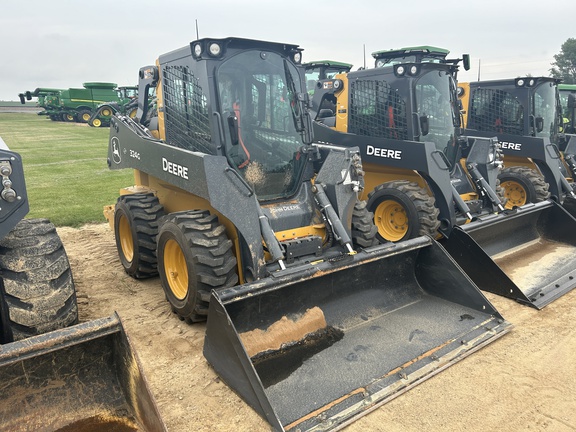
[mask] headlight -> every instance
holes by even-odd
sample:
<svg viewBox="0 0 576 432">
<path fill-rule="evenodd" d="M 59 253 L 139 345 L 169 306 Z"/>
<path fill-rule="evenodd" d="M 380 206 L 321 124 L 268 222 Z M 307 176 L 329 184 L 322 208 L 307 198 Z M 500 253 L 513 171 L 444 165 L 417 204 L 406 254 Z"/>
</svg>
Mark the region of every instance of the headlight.
<svg viewBox="0 0 576 432">
<path fill-rule="evenodd" d="M 202 53 L 202 48 L 201 44 L 198 43 L 194 45 L 194 53 L 196 57 L 200 57 L 200 56 Z"/>
<path fill-rule="evenodd" d="M 418 67 L 416 65 L 412 65 L 410 68 L 410 74 L 412 75 L 416 75 L 418 72 Z"/>
<path fill-rule="evenodd" d="M 384 67 L 385 63 L 386 62 L 382 59 L 380 59 L 376 61 L 376 66 L 377 68 Z"/>
<path fill-rule="evenodd" d="M 397 75 L 401 75 L 400 76 L 404 75 L 405 71 L 405 67 L 403 66 L 398 66 L 396 69 L 396 71 Z"/>
<path fill-rule="evenodd" d="M 517 86 L 521 87 L 525 85 L 525 83 L 524 79 L 518 79 L 517 82 Z"/>
<path fill-rule="evenodd" d="M 300 52 L 296 52 L 293 56 L 293 59 L 296 64 L 298 64 L 302 61 L 301 60 L 302 57 Z"/>
<path fill-rule="evenodd" d="M 214 56 L 215 57 L 219 56 L 221 52 L 221 47 L 218 43 L 214 42 L 209 45 L 209 49 L 210 55 Z"/>
</svg>

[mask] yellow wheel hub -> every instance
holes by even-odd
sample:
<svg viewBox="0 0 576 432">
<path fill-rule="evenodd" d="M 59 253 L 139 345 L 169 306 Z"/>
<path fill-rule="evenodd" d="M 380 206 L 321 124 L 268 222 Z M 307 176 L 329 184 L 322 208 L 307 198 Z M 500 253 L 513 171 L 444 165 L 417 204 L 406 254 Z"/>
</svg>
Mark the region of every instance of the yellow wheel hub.
<svg viewBox="0 0 576 432">
<path fill-rule="evenodd" d="M 164 246 L 164 267 L 165 275 L 171 291 L 178 300 L 182 300 L 186 297 L 188 290 L 188 273 L 185 256 L 179 244 L 174 239 L 169 239 Z"/>
<path fill-rule="evenodd" d="M 132 234 L 130 224 L 126 216 L 121 214 L 118 226 L 118 234 L 120 242 L 122 253 L 128 262 L 132 262 L 134 258 L 134 247 Z"/>
<path fill-rule="evenodd" d="M 102 115 L 105 116 L 111 116 L 112 113 L 110 109 L 103 109 L 101 112 Z"/>
<path fill-rule="evenodd" d="M 507 199 L 507 202 L 505 206 L 507 209 L 511 209 L 515 206 L 521 206 L 527 203 L 527 195 L 526 191 L 523 186 L 519 183 L 511 180 L 501 183 L 501 185 L 504 189 L 504 194 Z"/>
<path fill-rule="evenodd" d="M 385 200 L 379 204 L 374 213 L 374 222 L 378 229 L 380 236 L 389 241 L 399 241 L 405 236 L 408 231 L 408 218 L 404 207 L 396 201 L 392 200 Z"/>
<path fill-rule="evenodd" d="M 82 120 L 86 122 L 88 122 L 91 116 L 89 113 L 83 113 L 82 116 Z"/>
<path fill-rule="evenodd" d="M 93 119 L 92 125 L 95 127 L 101 127 L 102 123 L 100 119 L 95 119 L 94 121 Z"/>
</svg>

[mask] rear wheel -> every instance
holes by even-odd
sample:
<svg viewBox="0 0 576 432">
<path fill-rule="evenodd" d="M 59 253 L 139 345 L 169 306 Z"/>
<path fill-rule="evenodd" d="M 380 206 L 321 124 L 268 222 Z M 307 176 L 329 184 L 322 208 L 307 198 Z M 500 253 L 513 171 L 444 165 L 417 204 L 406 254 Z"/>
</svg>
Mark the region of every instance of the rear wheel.
<svg viewBox="0 0 576 432">
<path fill-rule="evenodd" d="M 368 210 L 374 213 L 374 222 L 378 231 L 377 237 L 381 242 L 390 241 L 395 242 L 412 238 L 422 235 L 428 235 L 435 236 L 440 225 L 438 218 L 439 211 L 435 206 L 435 199 L 429 196 L 426 191 L 416 183 L 405 180 L 386 182 L 377 186 L 368 196 Z"/>
<path fill-rule="evenodd" d="M 115 207 L 114 222 L 114 228 L 118 253 L 122 264 L 126 272 L 131 276 L 138 279 L 152 277 L 158 275 L 156 249 L 156 237 L 158 233 L 158 221 L 164 214 L 163 208 L 159 203 L 158 198 L 151 194 L 134 194 L 119 197 Z"/>
<path fill-rule="evenodd" d="M 504 190 L 504 195 L 507 200 L 505 207 L 509 209 L 529 203 L 534 203 L 546 200 L 550 197 L 550 193 L 548 189 L 548 185 L 545 181 L 542 175 L 533 169 L 527 167 L 513 166 L 502 170 L 498 177 L 500 181 L 500 185 Z"/>
<path fill-rule="evenodd" d="M 218 222 L 218 218 L 207 211 L 190 211 L 170 214 L 162 222 L 158 236 L 158 268 L 166 296 L 173 310 L 179 318 L 190 323 L 206 320 L 211 290 L 222 287 L 229 287 L 238 284 L 237 261 L 232 251 L 233 244 L 226 234 L 225 227 Z"/>
<path fill-rule="evenodd" d="M 24 219 L 0 242 L 0 268 L 2 272 L 2 283 L 0 283 L 0 315 L 2 322 L 0 342 L 4 343 L 22 339 L 75 324 L 78 320 L 78 314 L 76 294 L 69 263 L 65 250 L 53 224 L 46 219 Z"/>
<path fill-rule="evenodd" d="M 88 110 L 81 110 L 77 112 L 77 118 L 80 123 L 86 123 L 90 120 L 91 116 L 91 112 Z"/>
<path fill-rule="evenodd" d="M 62 120 L 65 122 L 75 122 L 75 115 L 71 113 L 63 113 L 62 116 Z"/>
<path fill-rule="evenodd" d="M 366 201 L 357 201 L 353 211 L 351 232 L 352 234 L 352 241 L 355 248 L 366 248 L 378 244 L 379 242 L 376 236 L 378 232 L 378 230 L 373 221 L 373 214 L 368 211 Z"/>
<path fill-rule="evenodd" d="M 94 119 L 91 123 L 91 126 L 96 127 L 101 127 L 102 125 L 102 121 L 99 119 L 98 118 Z"/>
</svg>

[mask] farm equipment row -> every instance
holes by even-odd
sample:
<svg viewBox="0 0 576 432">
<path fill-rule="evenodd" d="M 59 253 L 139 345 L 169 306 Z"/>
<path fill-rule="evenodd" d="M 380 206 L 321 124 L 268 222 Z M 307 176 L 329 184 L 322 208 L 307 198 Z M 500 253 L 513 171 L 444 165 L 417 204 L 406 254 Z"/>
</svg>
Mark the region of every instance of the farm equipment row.
<svg viewBox="0 0 576 432">
<path fill-rule="evenodd" d="M 18 95 L 22 104 L 37 97 L 37 106 L 44 109 L 37 114 L 46 116 L 54 121 L 86 123 L 93 127 L 109 126 L 109 122 L 112 115 L 117 112 L 124 115 L 135 115 L 136 110 L 135 103 L 137 95 L 137 88 L 128 86 L 118 87 L 116 83 L 94 82 L 83 83 L 83 88 L 56 89 L 52 88 L 38 88 L 33 91 L 27 91 Z"/>
</svg>

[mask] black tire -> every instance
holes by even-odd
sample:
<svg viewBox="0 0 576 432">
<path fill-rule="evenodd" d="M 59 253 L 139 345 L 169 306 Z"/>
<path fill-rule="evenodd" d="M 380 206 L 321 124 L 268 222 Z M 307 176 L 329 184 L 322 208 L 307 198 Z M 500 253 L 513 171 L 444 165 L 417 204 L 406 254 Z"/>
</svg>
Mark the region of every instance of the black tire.
<svg viewBox="0 0 576 432">
<path fill-rule="evenodd" d="M 62 121 L 67 122 L 75 122 L 76 120 L 75 114 L 66 112 L 61 114 Z"/>
<path fill-rule="evenodd" d="M 373 246 L 379 243 L 377 236 L 378 230 L 373 221 L 373 213 L 369 212 L 368 210 L 366 201 L 357 201 L 354 208 L 352 218 L 352 225 L 351 229 L 352 239 L 354 249 Z"/>
<path fill-rule="evenodd" d="M 501 202 L 502 206 L 506 208 L 506 203 L 507 205 L 508 200 L 505 189 L 501 186 L 501 183 L 499 179 L 496 179 L 496 189 L 495 191 L 497 195 Z"/>
<path fill-rule="evenodd" d="M 542 175 L 535 170 L 527 167 L 517 166 L 502 169 L 498 177 L 501 187 L 505 190 L 504 194 L 507 199 L 506 208 L 510 209 L 528 203 L 537 203 L 548 199 L 551 195 L 548 189 L 549 185 L 545 181 Z"/>
<path fill-rule="evenodd" d="M 79 110 L 76 114 L 76 118 L 79 123 L 88 123 L 91 117 L 91 112 L 88 110 Z"/>
<path fill-rule="evenodd" d="M 158 233 L 159 220 L 164 214 L 163 208 L 159 203 L 158 198 L 152 194 L 134 194 L 119 197 L 115 206 L 114 225 L 116 244 L 120 260 L 127 274 L 136 279 L 148 278 L 158 276 L 156 248 L 156 237 Z"/>
<path fill-rule="evenodd" d="M 378 231 L 377 237 L 380 242 L 385 242 L 389 241 L 396 242 L 424 235 L 436 236 L 440 223 L 438 219 L 439 211 L 435 206 L 435 199 L 427 194 L 427 192 L 416 183 L 405 180 L 386 182 L 377 186 L 368 196 L 368 210 L 374 214 L 374 222 Z"/>
<path fill-rule="evenodd" d="M 2 323 L 1 342 L 4 343 L 22 339 L 69 326 L 78 323 L 78 311 L 76 294 L 68 257 L 54 225 L 48 219 L 24 219 L 0 242 L 0 267 L 2 274 L 2 282 L 0 286 L 0 304 Z"/>
<path fill-rule="evenodd" d="M 233 243 L 227 236 L 224 226 L 220 224 L 217 217 L 204 210 L 173 213 L 163 218 L 158 235 L 158 267 L 163 288 L 174 313 L 181 319 L 190 323 L 206 321 L 209 301 L 212 289 L 235 286 L 238 282 L 237 261 L 233 253 Z"/>
</svg>

